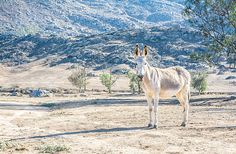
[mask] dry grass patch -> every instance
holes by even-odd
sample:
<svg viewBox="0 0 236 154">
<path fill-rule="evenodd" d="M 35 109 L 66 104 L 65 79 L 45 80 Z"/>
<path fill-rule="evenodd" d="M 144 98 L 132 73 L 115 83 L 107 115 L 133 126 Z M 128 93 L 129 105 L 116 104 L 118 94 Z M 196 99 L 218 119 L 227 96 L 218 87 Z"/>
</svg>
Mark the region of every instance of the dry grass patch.
<svg viewBox="0 0 236 154">
<path fill-rule="evenodd" d="M 13 150 L 17 151 L 28 150 L 22 145 L 17 143 L 9 142 L 0 141 L 0 151 L 4 151 L 11 150 L 12 151 Z"/>
<path fill-rule="evenodd" d="M 52 153 L 50 154 L 61 152 L 69 152 L 70 148 L 64 145 L 46 145 L 39 147 L 35 148 L 35 149 L 40 151 L 40 153 Z"/>
</svg>

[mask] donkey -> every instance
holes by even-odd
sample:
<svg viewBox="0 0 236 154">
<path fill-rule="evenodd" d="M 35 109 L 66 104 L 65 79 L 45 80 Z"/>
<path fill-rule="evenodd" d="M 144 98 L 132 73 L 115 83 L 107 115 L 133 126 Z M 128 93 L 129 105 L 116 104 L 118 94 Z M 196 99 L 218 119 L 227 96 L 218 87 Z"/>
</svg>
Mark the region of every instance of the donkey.
<svg viewBox="0 0 236 154">
<path fill-rule="evenodd" d="M 149 109 L 149 118 L 150 120 L 148 126 L 150 128 L 158 128 L 158 120 L 157 115 L 159 99 L 166 99 L 171 97 L 175 95 L 183 108 L 183 114 L 184 112 L 183 121 L 181 126 L 186 127 L 188 120 L 189 105 L 190 93 L 190 86 L 191 78 L 190 74 L 187 70 L 183 68 L 178 66 L 174 67 L 171 67 L 163 69 L 150 66 L 146 60 L 147 52 L 148 54 L 148 49 L 146 45 L 145 46 L 143 52 L 141 52 L 138 45 L 136 45 L 135 50 L 135 59 L 137 64 L 136 66 L 137 76 L 141 82 L 142 88 L 145 93 Z"/>
</svg>

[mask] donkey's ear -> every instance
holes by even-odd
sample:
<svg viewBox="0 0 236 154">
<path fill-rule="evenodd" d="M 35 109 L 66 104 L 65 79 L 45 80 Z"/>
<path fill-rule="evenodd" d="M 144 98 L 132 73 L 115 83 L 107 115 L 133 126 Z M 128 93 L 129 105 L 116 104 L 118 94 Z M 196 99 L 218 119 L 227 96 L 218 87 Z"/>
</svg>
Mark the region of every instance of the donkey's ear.
<svg viewBox="0 0 236 154">
<path fill-rule="evenodd" d="M 147 56 L 148 50 L 148 48 L 145 44 L 144 49 L 144 56 Z"/>
<path fill-rule="evenodd" d="M 140 54 L 139 46 L 137 45 L 136 44 L 135 51 L 135 56 L 139 56 Z"/>
</svg>

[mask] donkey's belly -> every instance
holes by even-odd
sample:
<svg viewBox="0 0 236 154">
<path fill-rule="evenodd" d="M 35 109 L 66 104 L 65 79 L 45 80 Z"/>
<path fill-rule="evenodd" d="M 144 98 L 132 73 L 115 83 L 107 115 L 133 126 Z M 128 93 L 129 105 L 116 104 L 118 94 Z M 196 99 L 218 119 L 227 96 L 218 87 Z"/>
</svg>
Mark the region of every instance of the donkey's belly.
<svg viewBox="0 0 236 154">
<path fill-rule="evenodd" d="M 183 86 L 182 82 L 183 83 L 180 79 L 178 82 L 175 78 L 175 81 L 174 79 L 170 80 L 172 79 L 166 79 L 162 81 L 161 80 L 160 93 L 160 98 L 169 98 L 175 95 L 176 95 L 176 93 L 182 88 L 180 87 L 184 87 Z"/>
<path fill-rule="evenodd" d="M 179 90 L 179 88 L 175 88 L 177 89 L 164 89 L 166 90 L 162 89 L 160 91 L 160 98 L 163 99 L 167 99 L 172 97 L 176 95 L 176 94 Z"/>
</svg>

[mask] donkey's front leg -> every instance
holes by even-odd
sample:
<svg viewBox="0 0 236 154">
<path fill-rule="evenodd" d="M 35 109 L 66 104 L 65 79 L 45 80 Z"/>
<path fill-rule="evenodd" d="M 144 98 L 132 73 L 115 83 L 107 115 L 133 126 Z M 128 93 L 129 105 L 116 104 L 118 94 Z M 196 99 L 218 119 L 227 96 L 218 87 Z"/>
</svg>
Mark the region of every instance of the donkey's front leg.
<svg viewBox="0 0 236 154">
<path fill-rule="evenodd" d="M 157 96 L 155 99 L 154 97 L 154 123 L 153 128 L 157 128 L 158 126 L 158 114 L 157 116 L 158 112 L 157 114 L 158 110 L 158 107 L 159 99 Z"/>
<path fill-rule="evenodd" d="M 148 96 L 147 97 L 147 101 L 149 109 L 149 122 L 148 127 L 152 127 L 153 125 L 153 116 L 151 115 L 153 115 L 152 111 L 153 113 L 153 108 L 152 97 Z"/>
</svg>

